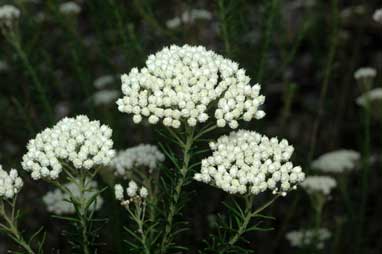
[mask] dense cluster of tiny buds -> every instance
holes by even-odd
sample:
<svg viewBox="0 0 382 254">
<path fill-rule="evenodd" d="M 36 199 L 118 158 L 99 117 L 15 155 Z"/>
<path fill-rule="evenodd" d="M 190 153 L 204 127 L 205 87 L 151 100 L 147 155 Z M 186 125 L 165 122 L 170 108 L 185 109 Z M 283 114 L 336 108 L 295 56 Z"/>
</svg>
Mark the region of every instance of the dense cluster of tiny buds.
<svg viewBox="0 0 382 254">
<path fill-rule="evenodd" d="M 69 15 L 78 15 L 81 11 L 81 6 L 80 6 L 75 2 L 70 1 L 68 2 L 63 3 L 59 6 L 59 10 L 62 14 Z"/>
<path fill-rule="evenodd" d="M 114 186 L 115 198 L 120 201 L 122 206 L 128 208 L 129 204 L 133 202 L 142 201 L 144 201 L 148 195 L 148 189 L 143 186 L 139 188 L 137 184 L 133 181 L 129 181 L 127 189 L 124 189 L 121 184 L 117 184 Z"/>
<path fill-rule="evenodd" d="M 216 143 L 211 142 L 210 147 L 213 152 L 212 156 L 202 160 L 201 173 L 194 174 L 194 179 L 205 183 L 209 183 L 232 194 L 240 194 L 251 193 L 256 195 L 269 189 L 273 191 L 273 194 L 280 194 L 285 196 L 289 190 L 296 188 L 296 185 L 304 180 L 305 175 L 302 171 L 301 167 L 293 165 L 289 160 L 294 150 L 294 148 L 284 139 L 280 141 L 276 138 L 269 138 L 253 131 L 239 130 L 228 135 L 220 137 Z"/>
<path fill-rule="evenodd" d="M 113 142 L 111 139 L 112 131 L 108 126 L 99 124 L 99 121 L 91 121 L 85 116 L 81 115 L 74 118 L 65 118 L 60 121 L 52 128 L 48 128 L 36 135 L 35 139 L 30 140 L 27 146 L 27 153 L 24 155 L 22 165 L 25 171 L 30 171 L 33 179 L 47 178 L 56 180 L 63 169 L 63 162 L 70 163 L 70 167 L 77 169 L 84 169 L 89 170 L 97 166 L 104 166 L 108 165 L 115 154 L 113 148 Z"/>
<path fill-rule="evenodd" d="M 124 178 L 128 177 L 130 172 L 135 169 L 139 170 L 143 168 L 148 170 L 149 174 L 158 167 L 159 163 L 164 161 L 165 157 L 159 150 L 156 146 L 147 144 L 140 144 L 140 145 L 118 152 L 114 159 L 111 161 L 110 165 L 115 171 L 115 175 L 120 176 Z"/>
<path fill-rule="evenodd" d="M 312 194 L 316 193 L 320 193 L 326 196 L 331 194 L 332 189 L 333 189 L 337 186 L 337 182 L 336 181 L 333 177 L 327 176 L 308 176 L 301 184 L 302 188 L 306 190 L 308 193 Z"/>
<path fill-rule="evenodd" d="M 15 7 L 16 6 L 8 5 L 4 5 L 0 7 L 0 24 L 1 28 L 3 26 L 8 27 L 12 26 L 12 23 L 20 17 L 20 10 Z"/>
<path fill-rule="evenodd" d="M 360 106 L 365 107 L 369 104 L 367 103 L 372 103 L 376 101 L 382 101 L 382 88 L 376 88 L 366 92 L 360 96 L 356 99 L 356 103 Z"/>
<path fill-rule="evenodd" d="M 3 169 L 2 165 L 0 165 L 0 199 L 10 199 L 14 197 L 20 190 L 23 185 L 23 181 L 22 180 L 18 175 L 18 173 L 16 169 L 12 169 L 8 172 L 4 170 Z"/>
<path fill-rule="evenodd" d="M 73 182 L 69 182 L 64 186 L 71 194 L 61 191 L 63 190 L 57 189 L 49 192 L 43 197 L 43 201 L 45 204 L 49 212 L 59 215 L 68 214 L 75 214 L 75 209 L 74 205 L 70 202 L 71 198 L 71 195 L 75 198 L 80 198 L 81 195 L 80 190 L 77 184 Z M 83 195 L 85 200 L 90 200 L 98 191 L 98 187 L 97 182 L 88 180 L 86 180 L 86 191 Z M 89 211 L 97 211 L 101 208 L 103 204 L 103 198 L 98 194 L 96 198 L 89 207 Z"/>
<path fill-rule="evenodd" d="M 347 172 L 353 170 L 357 165 L 360 159 L 360 153 L 352 150 L 341 149 L 327 153 L 322 155 L 312 162 L 312 168 L 323 172 L 330 173 L 338 173 Z"/>
<path fill-rule="evenodd" d="M 180 17 L 175 17 L 171 19 L 166 22 L 166 26 L 171 29 L 177 28 L 178 27 L 182 24 L 186 24 L 193 23 L 197 20 L 209 20 L 212 18 L 212 14 L 208 10 L 200 9 L 191 9 L 191 10 L 184 11 Z"/>
<path fill-rule="evenodd" d="M 376 10 L 373 15 L 373 20 L 378 23 L 382 24 L 382 8 L 377 10 Z"/>
<path fill-rule="evenodd" d="M 319 228 L 318 230 L 314 229 L 306 230 L 292 231 L 287 233 L 286 236 L 287 239 L 293 247 L 304 247 L 314 245 L 314 247 L 320 250 L 324 248 L 324 242 L 330 238 L 331 237 L 331 233 L 328 229 L 324 228 Z"/>
<path fill-rule="evenodd" d="M 133 68 L 130 73 L 122 75 L 122 91 L 125 96 L 117 101 L 119 111 L 132 114 L 134 123 L 140 123 L 144 116 L 152 125 L 161 121 L 165 126 L 179 128 L 183 120 L 190 126 L 205 122 L 211 117 L 208 113 L 210 108 L 213 112 L 218 127 L 228 126 L 234 129 L 238 127 L 238 119 L 247 121 L 264 118 L 265 114 L 260 108 L 266 98 L 260 94 L 260 84 L 250 86 L 250 78 L 245 74 L 245 70 L 239 68 L 238 64 L 200 46 L 196 47 L 187 45 L 181 47 L 173 45 L 165 48 L 155 54 L 148 57 L 145 67 L 140 70 Z"/>
<path fill-rule="evenodd" d="M 374 68 L 368 67 L 362 67 L 355 71 L 354 76 L 355 79 L 357 80 L 368 79 L 372 79 L 376 77 L 377 72 Z"/>
</svg>

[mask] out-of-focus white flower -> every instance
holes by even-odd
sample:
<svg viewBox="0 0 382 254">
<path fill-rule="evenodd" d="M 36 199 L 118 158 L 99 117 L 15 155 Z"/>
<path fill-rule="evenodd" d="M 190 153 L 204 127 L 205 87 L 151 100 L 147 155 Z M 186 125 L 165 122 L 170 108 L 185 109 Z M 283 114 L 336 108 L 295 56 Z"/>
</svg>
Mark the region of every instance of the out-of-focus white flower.
<svg viewBox="0 0 382 254">
<path fill-rule="evenodd" d="M 12 169 L 8 172 L 4 171 L 2 165 L 0 165 L 0 199 L 10 199 L 14 197 L 20 190 L 23 185 L 23 181 L 22 180 L 18 175 L 18 173 L 16 169 Z"/>
<path fill-rule="evenodd" d="M 382 24 L 382 7 L 381 9 L 377 9 L 374 13 L 373 16 L 373 20 L 378 23 Z"/>
<path fill-rule="evenodd" d="M 326 196 L 330 194 L 333 188 L 334 189 L 337 185 L 337 183 L 335 179 L 331 177 L 327 176 L 308 176 L 301 184 L 301 185 L 308 193 L 312 194 L 317 193 L 321 193 L 325 195 Z"/>
<path fill-rule="evenodd" d="M 4 5 L 0 7 L 0 26 L 5 25 L 3 26 L 9 27 L 13 24 L 12 23 L 20 17 L 20 10 L 14 6 L 10 5 Z"/>
<path fill-rule="evenodd" d="M 132 120 L 138 124 L 145 116 L 150 124 L 155 124 L 161 121 L 165 126 L 179 128 L 183 120 L 190 126 L 195 126 L 198 122 L 203 123 L 211 117 L 215 117 L 218 128 L 228 124 L 232 129 L 237 128 L 239 120 L 251 121 L 253 118 L 260 119 L 266 115 L 260 108 L 266 98 L 260 94 L 260 85 L 256 83 L 253 87 L 249 84 L 250 79 L 245 73 L 245 69 L 239 69 L 238 64 L 200 46 L 196 47 L 187 45 L 181 47 L 173 45 L 165 48 L 157 53 L 148 57 L 145 67 L 140 70 L 133 68 L 129 74 L 122 75 L 122 91 L 125 96 L 117 101 L 119 111 L 135 115 Z M 208 114 L 207 108 L 214 112 L 212 116 Z"/>
<path fill-rule="evenodd" d="M 114 159 L 111 161 L 110 166 L 115 169 L 115 174 L 125 178 L 129 176 L 129 172 L 135 169 L 140 170 L 144 168 L 148 169 L 149 173 L 158 167 L 159 163 L 164 161 L 165 157 L 159 150 L 156 146 L 147 144 L 140 144 L 140 145 L 118 152 Z"/>
<path fill-rule="evenodd" d="M 68 2 L 63 3 L 59 6 L 59 10 L 62 14 L 69 15 L 78 15 L 81 11 L 81 6 L 79 5 L 75 2 L 70 1 Z"/>
<path fill-rule="evenodd" d="M 212 14 L 208 10 L 200 9 L 191 9 L 191 10 L 184 11 L 180 17 L 175 17 L 171 19 L 166 22 L 166 26 L 171 29 L 173 29 L 179 27 L 182 23 L 185 24 L 193 23 L 197 20 L 211 20 L 212 18 Z"/>
<path fill-rule="evenodd" d="M 43 197 L 43 201 L 46 206 L 48 211 L 54 213 L 58 215 L 67 214 L 75 214 L 75 209 L 74 205 L 70 202 L 71 198 L 70 193 L 65 193 L 59 189 L 55 189 L 54 191 L 50 191 Z M 87 181 L 86 186 L 87 191 L 84 194 L 84 199 L 88 200 L 94 196 L 98 191 L 98 187 L 97 182 L 93 181 L 85 180 Z M 77 184 L 71 182 L 66 184 L 65 183 L 65 188 L 69 190 L 72 194 L 72 196 L 76 198 L 80 198 L 81 194 Z M 98 211 L 102 207 L 103 201 L 102 197 L 99 194 L 89 207 L 89 211 Z"/>
<path fill-rule="evenodd" d="M 356 99 L 356 103 L 360 106 L 361 106 L 365 107 L 369 101 L 370 104 L 371 103 L 373 103 L 375 101 L 381 101 L 382 99 L 382 88 L 376 88 L 366 92 L 366 93 L 360 96 Z"/>
<path fill-rule="evenodd" d="M 7 71 L 9 68 L 8 64 L 6 63 L 8 62 L 2 61 L 0 59 L 0 73 L 3 72 Z"/>
<path fill-rule="evenodd" d="M 317 249 L 322 250 L 324 247 L 324 242 L 331 238 L 331 233 L 328 229 L 324 228 L 320 228 L 317 230 L 313 229 L 307 230 L 292 231 L 287 233 L 286 236 L 287 239 L 293 247 L 304 247 L 313 245 Z"/>
<path fill-rule="evenodd" d="M 93 84 L 95 88 L 99 89 L 103 89 L 108 86 L 108 85 L 113 83 L 115 81 L 115 77 L 111 75 L 105 75 L 96 79 Z"/>
<path fill-rule="evenodd" d="M 108 165 L 115 154 L 114 150 L 112 149 L 113 143 L 111 139 L 112 131 L 108 126 L 99 124 L 99 121 L 90 121 L 87 116 L 81 115 L 74 118 L 65 118 L 60 121 L 52 128 L 48 128 L 36 135 L 35 139 L 30 140 L 27 146 L 27 152 L 23 157 L 22 165 L 25 171 L 30 171 L 33 179 L 47 178 L 52 179 L 57 179 L 63 168 L 62 162 L 69 163 L 72 168 L 79 169 L 83 168 L 89 170 L 95 166 Z"/>
<path fill-rule="evenodd" d="M 368 67 L 361 67 L 363 68 L 359 68 L 354 74 L 354 78 L 357 80 L 366 79 L 371 79 L 375 77 L 377 73 L 377 72 L 374 68 Z"/>
<path fill-rule="evenodd" d="M 211 184 L 232 194 L 243 194 L 247 193 L 258 194 L 267 190 L 272 190 L 274 194 L 280 193 L 285 196 L 288 191 L 295 188 L 296 185 L 304 180 L 305 175 L 299 166 L 295 167 L 289 160 L 294 150 L 294 148 L 284 139 L 280 141 L 276 138 L 269 138 L 252 131 L 240 130 L 236 132 L 232 132 L 227 136 L 223 136 L 218 139 L 216 143 L 211 142 L 210 147 L 213 151 L 212 156 L 202 160 L 201 172 L 194 175 L 195 180 Z"/>
<path fill-rule="evenodd" d="M 366 11 L 365 5 L 356 5 L 345 8 L 341 11 L 340 15 L 342 19 L 349 19 L 349 18 L 363 15 L 367 12 Z"/>
<path fill-rule="evenodd" d="M 355 169 L 356 165 L 360 158 L 360 154 L 358 152 L 351 150 L 346 150 L 342 149 L 327 153 L 322 155 L 312 162 L 312 168 L 319 170 L 323 172 L 332 173 L 340 173 L 349 171 Z"/>
<path fill-rule="evenodd" d="M 96 92 L 92 97 L 94 104 L 98 106 L 101 105 L 106 105 L 110 104 L 116 100 L 120 95 L 120 92 L 116 90 L 103 90 Z"/>
<path fill-rule="evenodd" d="M 114 186 L 115 196 L 117 200 L 121 201 L 121 205 L 127 208 L 131 202 L 140 202 L 144 200 L 148 195 L 148 190 L 143 186 L 139 188 L 137 184 L 133 181 L 132 180 L 128 183 L 128 187 L 124 190 L 122 186 L 123 185 L 117 184 Z"/>
</svg>

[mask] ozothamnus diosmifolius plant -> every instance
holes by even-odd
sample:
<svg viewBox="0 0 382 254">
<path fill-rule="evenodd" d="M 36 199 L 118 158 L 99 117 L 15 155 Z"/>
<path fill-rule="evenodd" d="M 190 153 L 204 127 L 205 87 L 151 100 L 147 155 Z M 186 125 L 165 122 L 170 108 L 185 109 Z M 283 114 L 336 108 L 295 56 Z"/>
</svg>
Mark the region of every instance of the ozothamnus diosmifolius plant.
<svg viewBox="0 0 382 254">
<path fill-rule="evenodd" d="M 157 53 L 149 56 L 143 68 L 134 68 L 127 74 L 122 75 L 122 97 L 117 100 L 118 110 L 131 116 L 135 125 L 145 121 L 153 125 L 163 139 L 155 145 L 142 144 L 115 152 L 113 148 L 112 131 L 109 127 L 84 115 L 60 120 L 57 124 L 40 132 L 27 145 L 27 150 L 22 160 L 22 166 L 34 181 L 42 180 L 51 184 L 53 189 L 42 198 L 52 216 L 73 225 L 70 243 L 75 253 L 96 253 L 99 242 L 94 224 L 98 221 L 97 212 L 110 201 L 102 197 L 101 178 L 114 192 L 116 200 L 129 218 L 127 225 L 117 225 L 124 228 L 126 233 L 124 239 L 126 251 L 130 253 L 187 253 L 188 247 L 178 241 L 177 236 L 188 230 L 181 212 L 191 198 L 189 185 L 194 181 L 208 184 L 227 193 L 229 201 L 225 203 L 225 215 L 219 217 L 219 225 L 205 241 L 199 253 L 250 253 L 251 249 L 245 246 L 245 236 L 247 232 L 266 230 L 253 223 L 255 219 L 260 220 L 268 217 L 260 214 L 279 197 L 285 197 L 289 191 L 294 189 L 306 178 L 301 168 L 290 161 L 295 148 L 286 140 L 267 136 L 254 131 L 239 129 L 241 123 L 263 118 L 266 113 L 261 109 L 266 97 L 260 93 L 260 84 L 253 84 L 239 64 L 201 46 L 168 46 Z M 23 184 L 15 169 L 7 173 L 1 169 L 0 173 L 1 216 L 5 223 L 0 225 L 5 233 L 13 239 L 28 253 L 39 253 L 43 248 L 43 236 L 37 247 L 29 244 L 23 237 L 17 227 L 16 195 Z M 213 137 L 226 130 L 226 134 L 213 141 Z M 209 149 L 200 148 L 209 145 Z"/>
</svg>

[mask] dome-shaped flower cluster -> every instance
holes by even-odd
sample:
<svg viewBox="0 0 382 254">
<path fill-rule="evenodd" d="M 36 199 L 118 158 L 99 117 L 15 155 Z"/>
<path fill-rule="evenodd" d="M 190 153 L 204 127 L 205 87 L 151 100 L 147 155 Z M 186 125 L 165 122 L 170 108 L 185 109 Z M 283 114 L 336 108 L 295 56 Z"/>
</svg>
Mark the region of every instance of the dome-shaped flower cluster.
<svg viewBox="0 0 382 254">
<path fill-rule="evenodd" d="M 22 180 L 18 175 L 18 173 L 16 169 L 12 169 L 8 172 L 7 172 L 3 170 L 2 165 L 0 165 L 0 199 L 9 199 L 14 197 L 20 190 L 23 185 L 23 181 Z"/>
<path fill-rule="evenodd" d="M 374 68 L 368 67 L 361 67 L 363 68 L 359 68 L 354 74 L 354 78 L 357 80 L 366 79 L 371 79 L 375 77 L 377 73 L 377 72 Z"/>
<path fill-rule="evenodd" d="M 78 15 L 81 11 L 81 6 L 80 6 L 75 2 L 70 1 L 68 2 L 63 3 L 59 6 L 59 10 L 62 14 L 69 15 Z"/>
<path fill-rule="evenodd" d="M 307 192 L 311 194 L 316 193 L 321 193 L 325 195 L 329 195 L 333 189 L 337 186 L 337 183 L 335 179 L 331 177 L 327 176 L 308 176 L 301 184 L 301 185 Z"/>
<path fill-rule="evenodd" d="M 22 165 L 26 171 L 30 171 L 33 179 L 47 178 L 56 179 L 59 175 L 63 168 L 62 162 L 70 163 L 70 165 L 77 169 L 83 168 L 88 169 L 101 165 L 108 165 L 115 154 L 114 150 L 112 149 L 113 143 L 111 139 L 112 131 L 107 125 L 100 125 L 99 121 L 91 121 L 85 116 L 81 115 L 74 118 L 65 118 L 60 121 L 52 128 L 48 128 L 36 135 L 35 139 L 30 140 L 27 146 L 27 153 L 24 155 Z"/>
<path fill-rule="evenodd" d="M 232 128 L 238 128 L 238 120 L 249 121 L 254 118 L 259 120 L 266 114 L 258 108 L 264 103 L 265 97 L 260 94 L 260 84 L 250 85 L 250 79 L 245 73 L 245 69 L 239 69 L 238 64 L 200 46 L 196 47 L 187 45 L 181 47 L 173 45 L 165 48 L 157 53 L 148 57 L 145 67 L 140 70 L 133 68 L 130 73 L 122 75 L 122 91 L 125 96 L 117 101 L 119 111 L 132 114 L 134 123 L 139 123 L 143 117 L 148 118 L 148 122 L 152 124 L 162 121 L 164 125 L 176 128 L 180 126 L 182 121 L 187 121 L 188 126 L 194 126 L 199 122 L 203 123 L 211 117 L 208 112 L 212 110 L 218 126 L 223 127 L 227 124 Z"/>
<path fill-rule="evenodd" d="M 70 194 L 63 191 L 59 189 L 55 189 L 54 191 L 50 191 L 43 197 L 43 201 L 46 206 L 48 211 L 58 215 L 67 214 L 75 214 L 75 209 L 74 205 L 70 202 L 71 198 Z M 98 192 L 98 187 L 97 182 L 88 180 L 86 180 L 86 187 L 87 191 L 84 194 L 84 199 L 89 200 Z M 73 197 L 78 198 L 81 196 L 80 190 L 77 184 L 72 182 L 65 184 L 65 189 L 68 189 Z M 94 201 L 90 204 L 89 209 L 91 211 L 98 211 L 102 207 L 103 201 L 102 197 L 99 194 Z"/>
<path fill-rule="evenodd" d="M 329 239 L 330 239 L 331 235 L 331 233 L 328 229 L 324 228 L 319 228 L 318 230 L 312 229 L 306 230 L 292 231 L 287 233 L 286 236 L 287 239 L 293 247 L 304 247 L 313 245 L 315 248 L 320 250 L 324 248 L 324 242 Z"/>
<path fill-rule="evenodd" d="M 120 201 L 121 201 L 121 205 L 125 207 L 128 207 L 131 202 L 140 201 L 144 200 L 148 195 L 148 189 L 143 186 L 139 188 L 137 184 L 133 181 L 128 182 L 128 188 L 124 189 L 121 184 L 116 184 L 114 187 L 115 194 L 115 198 Z M 127 199 L 125 199 L 126 197 L 127 195 Z"/>
<path fill-rule="evenodd" d="M 341 149 L 327 153 L 322 155 L 312 162 L 312 168 L 319 170 L 323 172 L 332 173 L 337 173 L 346 172 L 354 169 L 360 159 L 360 155 L 357 151 Z"/>
<path fill-rule="evenodd" d="M 238 193 L 243 194 L 248 193 L 257 194 L 268 189 L 272 190 L 274 194 L 279 193 L 286 195 L 286 192 L 292 189 L 300 182 L 304 180 L 305 175 L 299 166 L 295 167 L 289 160 L 294 150 L 294 148 L 284 139 L 280 141 L 276 138 L 269 138 L 253 131 L 239 130 L 228 135 L 220 137 L 216 143 L 210 143 L 210 147 L 213 151 L 212 156 L 202 160 L 201 172 L 194 175 L 195 180 L 211 184 L 228 192 L 234 194 Z"/>
<path fill-rule="evenodd" d="M 3 25 L 7 27 L 11 26 L 12 22 L 20 17 L 20 10 L 15 7 L 16 6 L 8 5 L 4 5 L 0 7 L 0 23 L 1 27 Z"/>
<path fill-rule="evenodd" d="M 115 169 L 115 174 L 124 178 L 129 177 L 128 173 L 135 169 L 148 168 L 149 173 L 158 167 L 159 163 L 165 160 L 165 157 L 159 150 L 156 146 L 147 144 L 140 144 L 140 145 L 123 150 L 118 152 L 115 158 L 111 161 L 110 166 Z"/>
</svg>

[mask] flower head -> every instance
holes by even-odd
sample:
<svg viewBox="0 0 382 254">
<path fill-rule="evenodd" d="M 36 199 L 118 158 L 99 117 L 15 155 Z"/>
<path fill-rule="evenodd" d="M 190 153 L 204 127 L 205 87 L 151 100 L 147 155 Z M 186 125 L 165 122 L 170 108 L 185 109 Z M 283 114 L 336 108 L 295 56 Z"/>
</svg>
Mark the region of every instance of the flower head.
<svg viewBox="0 0 382 254">
<path fill-rule="evenodd" d="M 327 176 L 308 176 L 301 184 L 301 185 L 308 193 L 312 194 L 316 193 L 320 193 L 326 196 L 330 194 L 333 188 L 334 189 L 337 185 L 337 183 L 335 179 L 331 177 Z"/>
<path fill-rule="evenodd" d="M 171 29 L 173 29 L 179 27 L 182 23 L 185 24 L 193 23 L 197 20 L 209 20 L 212 18 L 212 14 L 208 10 L 200 9 L 191 9 L 191 10 L 184 11 L 180 17 L 175 17 L 171 19 L 166 22 L 166 26 Z"/>
<path fill-rule="evenodd" d="M 194 126 L 199 122 L 206 122 L 211 116 L 215 117 L 218 126 L 223 127 L 227 124 L 232 128 L 238 128 L 238 119 L 247 121 L 264 117 L 265 113 L 258 108 L 264 103 L 265 97 L 260 94 L 260 84 L 250 85 L 250 79 L 245 73 L 245 69 L 239 69 L 238 64 L 200 46 L 196 47 L 187 45 L 181 47 L 173 45 L 165 48 L 155 54 L 148 57 L 145 67 L 140 70 L 133 68 L 130 73 L 122 75 L 122 91 L 125 96 L 117 101 L 119 111 L 135 115 L 132 120 L 138 124 L 144 116 L 152 125 L 160 121 L 166 126 L 176 128 L 180 127 L 181 122 L 186 122 L 190 126 Z"/>
<path fill-rule="evenodd" d="M 286 236 L 287 239 L 293 247 L 304 247 L 308 246 L 313 245 L 318 249 L 320 250 L 324 248 L 324 242 L 330 238 L 331 237 L 331 233 L 328 229 L 324 228 L 319 228 L 318 230 L 312 229 L 306 230 L 292 231 L 287 233 Z"/>
<path fill-rule="evenodd" d="M 257 194 L 268 189 L 272 190 L 274 194 L 281 193 L 286 196 L 286 192 L 294 188 L 300 182 L 304 180 L 305 175 L 299 166 L 295 167 L 289 160 L 294 150 L 294 148 L 284 139 L 280 141 L 276 138 L 269 138 L 252 131 L 240 130 L 219 138 L 216 143 L 210 143 L 210 147 L 213 151 L 212 156 L 202 160 L 201 172 L 194 175 L 195 180 L 211 184 L 228 192 L 234 194 L 238 193 L 243 194 L 248 193 Z"/>
<path fill-rule="evenodd" d="M 81 11 L 81 6 L 80 6 L 75 2 L 70 1 L 68 2 L 63 3 L 59 6 L 59 10 L 62 14 L 69 15 L 78 15 Z"/>
<path fill-rule="evenodd" d="M 356 99 L 356 103 L 360 106 L 366 107 L 364 106 L 366 106 L 368 102 L 381 101 L 382 101 L 382 88 L 376 88 L 371 90 L 370 90 L 360 96 Z"/>
<path fill-rule="evenodd" d="M 55 189 L 54 191 L 50 191 L 43 197 L 43 201 L 46 206 L 48 211 L 58 215 L 67 214 L 75 214 L 75 209 L 74 205 L 70 201 L 71 197 L 69 193 L 64 192 L 59 189 Z M 87 180 L 86 187 L 87 185 L 87 190 L 84 194 L 85 199 L 89 200 L 91 198 L 98 192 L 97 182 L 93 181 Z M 78 185 L 72 182 L 65 184 L 65 188 L 69 190 L 72 196 L 76 198 L 79 198 L 81 194 Z M 89 207 L 89 211 L 98 211 L 102 207 L 103 201 L 102 197 L 99 194 L 96 199 L 92 203 Z"/>
<path fill-rule="evenodd" d="M 25 171 L 30 171 L 33 179 L 48 178 L 53 179 L 57 179 L 63 168 L 63 162 L 71 164 L 69 166 L 78 169 L 84 168 L 88 170 L 96 166 L 104 165 L 105 166 L 109 164 L 115 153 L 112 148 L 113 142 L 111 139 L 112 131 L 108 126 L 99 124 L 99 121 L 90 121 L 85 115 L 81 115 L 74 118 L 65 118 L 60 121 L 52 128 L 48 128 L 36 135 L 35 139 L 30 140 L 27 146 L 27 153 L 24 155 L 22 165 Z"/>
<path fill-rule="evenodd" d="M 119 91 L 115 90 L 102 90 L 97 92 L 92 96 L 92 97 L 94 104 L 98 106 L 99 105 L 106 105 L 110 104 L 116 100 L 119 97 L 120 93 Z"/>
<path fill-rule="evenodd" d="M 111 162 L 110 164 L 115 170 L 115 174 L 124 178 L 129 177 L 129 172 L 135 169 L 139 170 L 143 168 L 148 169 L 149 172 L 157 168 L 160 162 L 164 161 L 165 157 L 159 150 L 156 146 L 147 144 L 140 144 L 140 145 L 127 149 L 123 151 L 119 151 L 116 156 Z"/>
<path fill-rule="evenodd" d="M 377 72 L 374 68 L 368 67 L 361 67 L 363 68 L 359 68 L 354 74 L 354 78 L 357 80 L 367 79 L 371 79 L 375 77 L 377 73 Z"/>
<path fill-rule="evenodd" d="M 14 21 L 18 19 L 20 16 L 20 10 L 15 7 L 16 6 L 8 5 L 4 5 L 0 7 L 0 26 L 10 27 Z"/>
<path fill-rule="evenodd" d="M 147 198 L 148 194 L 148 190 L 144 186 L 140 187 L 133 181 L 130 181 L 127 188 L 125 189 L 119 184 L 114 185 L 115 196 L 117 200 L 121 201 L 121 205 L 127 208 L 128 208 L 129 204 L 133 202 L 140 202 Z"/>
<path fill-rule="evenodd" d="M 382 24 L 382 7 L 381 9 L 377 9 L 374 13 L 373 16 L 373 20 L 378 23 Z"/>
<path fill-rule="evenodd" d="M 332 173 L 340 173 L 349 171 L 355 168 L 357 163 L 360 159 L 360 155 L 358 152 L 351 150 L 346 150 L 342 149 L 327 153 L 322 155 L 312 162 L 312 168 L 319 170 L 323 172 Z"/>
<path fill-rule="evenodd" d="M 0 165 L 0 199 L 10 199 L 14 197 L 20 190 L 23 185 L 23 181 L 22 180 L 18 175 L 18 173 L 16 169 L 12 169 L 8 172 L 4 171 L 2 167 L 2 165 Z"/>
</svg>

